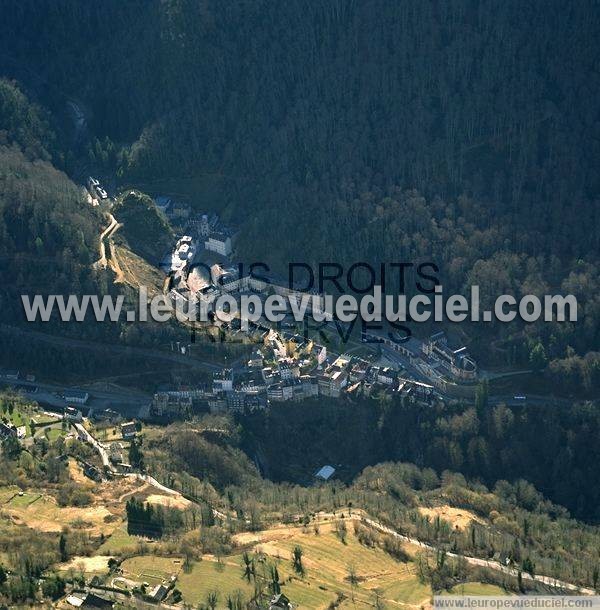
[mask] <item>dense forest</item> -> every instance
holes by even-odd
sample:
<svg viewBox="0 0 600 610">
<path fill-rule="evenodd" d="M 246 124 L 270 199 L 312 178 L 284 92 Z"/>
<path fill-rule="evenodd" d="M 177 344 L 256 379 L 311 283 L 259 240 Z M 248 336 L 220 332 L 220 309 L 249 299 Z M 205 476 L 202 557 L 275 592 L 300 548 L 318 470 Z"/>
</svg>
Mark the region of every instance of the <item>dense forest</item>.
<svg viewBox="0 0 600 610">
<path fill-rule="evenodd" d="M 97 256 L 98 233 L 102 218 L 87 202 L 81 189 L 54 165 L 54 161 L 60 166 L 60 156 L 55 149 L 56 136 L 46 112 L 27 98 L 15 83 L 0 79 L 0 270 L 3 286 L 0 302 L 5 322 L 14 322 L 23 318 L 20 294 L 77 293 L 97 285 L 90 266 Z"/>
<path fill-rule="evenodd" d="M 304 403 L 300 410 L 296 405 L 279 404 L 266 415 L 257 415 L 243 421 L 243 444 L 249 455 L 258 457 L 267 477 L 277 481 L 307 482 L 311 474 L 325 463 L 342 465 L 339 476 L 350 482 L 362 468 L 388 460 L 405 461 L 440 471 L 450 468 L 490 485 L 501 479 L 526 478 L 554 502 L 566 507 L 578 518 L 600 522 L 596 445 L 594 440 L 600 433 L 600 415 L 595 405 L 587 403 L 567 408 L 554 405 L 511 408 L 503 405 L 471 407 L 462 404 L 431 406 L 404 403 L 399 400 L 379 402 L 371 400 L 346 402 L 320 400 Z"/>
<path fill-rule="evenodd" d="M 444 5 L 434 2 L 269 2 L 240 3 L 184 0 L 93 4 L 66 0 L 43 4 L 31 0 L 15 2 L 0 24 L 0 70 L 22 81 L 58 115 L 64 113 L 65 99 L 77 99 L 86 110 L 95 141 L 87 153 L 96 168 L 112 164 L 126 182 L 192 178 L 198 186 L 218 179 L 219 202 L 228 218 L 242 227 L 239 253 L 283 268 L 290 261 L 369 262 L 435 260 L 444 286 L 458 291 L 477 281 L 488 298 L 506 292 L 540 294 L 549 289 L 573 291 L 581 301 L 583 324 L 555 327 L 487 326 L 477 331 L 484 344 L 497 337 L 511 341 L 493 354 L 476 343 L 480 356 L 512 364 L 515 344 L 541 340 L 550 359 L 562 359 L 571 347 L 580 355 L 598 346 L 599 171 L 600 123 L 596 101 L 600 92 L 600 76 L 595 67 L 600 16 L 593 2 L 548 2 L 543 9 L 512 0 L 503 4 L 466 0 Z M 520 363 L 527 358 L 529 348 L 515 355 Z M 265 240 L 263 235 L 280 235 L 281 239 Z"/>
</svg>

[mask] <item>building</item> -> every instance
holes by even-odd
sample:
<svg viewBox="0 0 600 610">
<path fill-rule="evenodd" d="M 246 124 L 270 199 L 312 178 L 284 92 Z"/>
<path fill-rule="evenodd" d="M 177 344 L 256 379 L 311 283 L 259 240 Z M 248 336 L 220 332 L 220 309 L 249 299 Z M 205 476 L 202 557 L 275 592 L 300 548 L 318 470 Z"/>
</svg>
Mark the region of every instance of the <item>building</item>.
<svg viewBox="0 0 600 610">
<path fill-rule="evenodd" d="M 304 397 L 308 398 L 319 395 L 319 388 L 318 381 L 316 377 L 312 375 L 302 375 L 300 378 L 300 384 L 302 388 Z"/>
<path fill-rule="evenodd" d="M 151 413 L 156 416 L 178 416 L 188 414 L 191 412 L 193 401 L 192 399 L 195 392 L 159 392 L 154 395 L 151 405 Z"/>
<path fill-rule="evenodd" d="M 151 600 L 155 602 L 162 602 L 168 594 L 169 588 L 163 584 L 159 584 L 149 591 L 148 595 Z"/>
<path fill-rule="evenodd" d="M 10 380 L 18 380 L 20 376 L 20 372 L 17 370 L 1 370 L 0 373 L 0 377 Z"/>
<path fill-rule="evenodd" d="M 99 411 L 93 411 L 93 420 L 100 421 L 112 423 L 117 423 L 121 419 L 121 415 L 117 412 L 109 408 Z"/>
<path fill-rule="evenodd" d="M 277 402 L 290 400 L 294 400 L 294 390 L 295 384 L 288 382 L 284 382 L 283 381 L 269 386 L 267 390 L 267 395 L 268 399 Z"/>
<path fill-rule="evenodd" d="M 336 470 L 335 468 L 329 465 L 325 465 L 319 469 L 314 475 L 314 477 L 320 480 L 325 481 L 329 480 L 332 477 Z"/>
<path fill-rule="evenodd" d="M 234 390 L 242 391 L 247 394 L 257 394 L 265 391 L 267 386 L 267 385 L 263 377 L 261 369 L 257 367 L 253 367 L 242 371 L 236 375 L 234 384 L 233 385 Z"/>
<path fill-rule="evenodd" d="M 70 389 L 65 391 L 63 395 L 64 400 L 68 403 L 72 403 L 85 405 L 89 398 L 89 393 L 84 391 L 74 390 Z"/>
<path fill-rule="evenodd" d="M 226 257 L 232 254 L 232 242 L 231 237 L 227 232 L 221 231 L 211 231 L 204 245 L 206 250 L 212 251 Z"/>
<path fill-rule="evenodd" d="M 338 367 L 330 366 L 323 374 L 319 375 L 318 379 L 319 393 L 331 397 L 339 397 L 343 388 L 348 384 L 348 376 L 346 372 Z"/>
<path fill-rule="evenodd" d="M 94 593 L 90 592 L 84 597 L 81 607 L 86 608 L 108 609 L 113 608 L 114 604 L 111 600 L 99 596 Z"/>
<path fill-rule="evenodd" d="M 170 211 L 172 218 L 177 219 L 186 219 L 190 217 L 191 212 L 191 208 L 189 205 L 182 202 L 172 202 Z"/>
<path fill-rule="evenodd" d="M 291 380 L 294 376 L 292 366 L 287 362 L 280 362 L 278 366 L 281 379 L 284 380 Z"/>
<path fill-rule="evenodd" d="M 246 395 L 243 391 L 234 390 L 226 393 L 226 398 L 227 406 L 231 411 L 242 412 L 244 411 L 246 400 Z"/>
<path fill-rule="evenodd" d="M 444 332 L 438 332 L 431 335 L 428 341 L 425 341 L 422 346 L 423 353 L 431 359 L 438 362 L 454 377 L 460 380 L 467 381 L 473 381 L 477 379 L 477 366 L 473 359 L 469 357 L 466 347 L 461 347 L 455 350 L 449 347 L 446 336 Z"/>
<path fill-rule="evenodd" d="M 211 413 L 222 413 L 226 412 L 227 406 L 227 396 L 225 392 L 219 392 L 221 393 L 215 394 L 208 399 L 208 405 Z"/>
<path fill-rule="evenodd" d="M 4 439 L 11 436 L 17 438 L 17 430 L 13 423 L 5 423 L 0 420 L 0 438 Z"/>
<path fill-rule="evenodd" d="M 66 406 L 64 413 L 64 419 L 75 422 L 82 422 L 83 418 L 82 412 L 74 407 L 70 406 Z"/>
<path fill-rule="evenodd" d="M 232 369 L 224 369 L 221 371 L 215 372 L 213 375 L 213 393 L 217 394 L 221 392 L 227 392 L 233 390 L 233 373 Z"/>
<path fill-rule="evenodd" d="M 121 431 L 122 438 L 125 440 L 131 440 L 135 438 L 137 434 L 136 424 L 133 420 L 129 422 L 122 423 L 120 427 Z"/>
<path fill-rule="evenodd" d="M 250 358 L 247 363 L 247 367 L 262 367 L 263 363 L 263 355 L 260 349 L 256 348 L 252 353 Z"/>
<path fill-rule="evenodd" d="M 293 606 L 288 598 L 282 593 L 278 593 L 272 597 L 269 603 L 269 610 L 291 610 Z"/>
<path fill-rule="evenodd" d="M 110 461 L 117 464 L 123 462 L 123 452 L 124 446 L 119 442 L 112 442 L 109 447 L 109 457 Z"/>
</svg>

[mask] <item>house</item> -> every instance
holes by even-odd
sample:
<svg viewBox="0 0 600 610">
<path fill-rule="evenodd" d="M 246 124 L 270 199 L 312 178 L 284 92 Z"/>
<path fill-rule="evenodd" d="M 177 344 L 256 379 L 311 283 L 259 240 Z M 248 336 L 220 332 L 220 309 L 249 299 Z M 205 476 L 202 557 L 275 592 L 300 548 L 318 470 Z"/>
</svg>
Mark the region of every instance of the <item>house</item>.
<svg viewBox="0 0 600 610">
<path fill-rule="evenodd" d="M 70 389 L 71 390 L 66 390 L 63 394 L 63 399 L 68 403 L 72 403 L 85 405 L 90 397 L 88 392 Z"/>
<path fill-rule="evenodd" d="M 289 599 L 282 593 L 277 593 L 270 601 L 269 606 L 269 610 L 292 610 L 292 605 Z"/>
<path fill-rule="evenodd" d="M 263 361 L 263 355 L 260 349 L 256 348 L 253 352 L 247 364 L 248 367 L 262 367 Z"/>
<path fill-rule="evenodd" d="M 188 219 L 191 213 L 191 208 L 189 205 L 182 202 L 173 202 L 171 205 L 171 216 L 176 219 Z"/>
<path fill-rule="evenodd" d="M 397 373 L 392 368 L 388 367 L 383 367 L 378 369 L 377 376 L 377 382 L 387 385 L 392 385 L 397 378 Z"/>
<path fill-rule="evenodd" d="M 177 253 L 180 260 L 186 260 L 189 258 L 190 254 L 190 245 L 185 243 L 179 247 L 178 253 Z"/>
<path fill-rule="evenodd" d="M 159 584 L 154 587 L 148 594 L 148 596 L 152 601 L 157 602 L 162 602 L 168 594 L 169 588 L 163 584 Z"/>
<path fill-rule="evenodd" d="M 125 440 L 131 440 L 135 438 L 137 433 L 136 423 L 133 421 L 122 423 L 120 427 L 121 431 L 122 438 Z"/>
<path fill-rule="evenodd" d="M 5 423 L 0 421 L 0 438 L 4 439 L 10 437 L 17 437 L 17 430 L 15 426 L 11 423 Z"/>
<path fill-rule="evenodd" d="M 368 369 L 368 363 L 362 360 L 360 360 L 353 365 L 350 372 L 349 379 L 352 383 L 358 382 L 364 380 L 367 375 Z"/>
<path fill-rule="evenodd" d="M 78 608 L 82 607 L 84 601 L 84 597 L 80 594 L 71 594 L 73 595 L 69 595 L 66 599 L 66 602 L 70 605 L 76 608 Z"/>
<path fill-rule="evenodd" d="M 83 602 L 80 607 L 85 608 L 91 608 L 104 609 L 113 608 L 114 602 L 108 599 L 99 596 L 94 593 L 90 592 L 83 598 Z"/>
<path fill-rule="evenodd" d="M 18 380 L 20 376 L 20 372 L 17 370 L 1 370 L 0 373 L 0 377 L 3 377 L 4 379 L 13 380 Z"/>
<path fill-rule="evenodd" d="M 83 471 L 85 476 L 96 482 L 102 481 L 102 475 L 100 471 L 96 466 L 83 462 Z"/>
<path fill-rule="evenodd" d="M 314 475 L 314 477 L 320 480 L 325 481 L 329 480 L 332 477 L 336 470 L 335 468 L 329 465 L 325 465 L 319 469 Z"/>
<path fill-rule="evenodd" d="M 83 418 L 82 412 L 74 407 L 70 406 L 66 406 L 64 413 L 64 419 L 71 421 L 78 422 L 82 422 Z"/>
<path fill-rule="evenodd" d="M 208 236 L 208 238 L 205 242 L 205 249 L 211 251 L 215 252 L 224 256 L 229 256 L 232 252 L 232 243 L 231 238 L 228 232 L 220 231 L 211 231 Z"/>
<path fill-rule="evenodd" d="M 232 369 L 224 369 L 221 371 L 215 372 L 213 375 L 213 393 L 225 392 L 233 390 L 233 373 Z"/>
</svg>

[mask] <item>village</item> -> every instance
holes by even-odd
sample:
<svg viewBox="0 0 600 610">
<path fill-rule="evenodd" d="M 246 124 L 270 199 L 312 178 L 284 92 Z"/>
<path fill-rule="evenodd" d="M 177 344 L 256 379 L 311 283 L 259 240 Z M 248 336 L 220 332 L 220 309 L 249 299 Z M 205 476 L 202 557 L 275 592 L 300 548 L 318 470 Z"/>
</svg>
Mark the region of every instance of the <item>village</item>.
<svg viewBox="0 0 600 610">
<path fill-rule="evenodd" d="M 444 332 L 437 332 L 424 341 L 412 337 L 400 341 L 389 334 L 363 331 L 359 337 L 349 339 L 337 354 L 330 344 L 323 343 L 323 332 L 308 333 L 290 314 L 278 324 L 241 320 L 238 314 L 225 321 L 213 315 L 207 325 L 213 331 L 217 328 L 222 341 L 252 344 L 254 348 L 249 359 L 235 367 L 226 367 L 214 373 L 212 382 L 192 386 L 184 382 L 160 390 L 154 396 L 149 412 L 152 417 L 175 418 L 193 412 L 195 404 L 203 403 L 214 413 L 234 412 L 239 413 L 267 408 L 270 404 L 285 401 L 299 401 L 319 396 L 338 398 L 342 396 L 360 396 L 383 400 L 397 396 L 413 401 L 430 403 L 448 396 L 460 396 L 460 388 L 472 389 L 478 378 L 477 366 L 465 347 L 451 348 Z M 323 307 L 324 295 L 306 291 L 270 274 L 242 274 L 233 261 L 237 230 L 224 224 L 216 214 L 193 213 L 191 208 L 162 195 L 154 199 L 158 209 L 167 217 L 177 236 L 173 249 L 164 255 L 160 266 L 167 276 L 166 285 L 172 305 L 188 307 L 193 300 L 208 313 L 220 295 L 227 294 L 237 298 L 244 294 L 258 295 L 263 298 L 272 293 L 298 302 L 309 294 L 313 305 L 306 310 Z M 339 323 L 328 322 L 329 332 L 339 331 Z M 186 346 L 176 348 L 185 354 Z"/>
</svg>

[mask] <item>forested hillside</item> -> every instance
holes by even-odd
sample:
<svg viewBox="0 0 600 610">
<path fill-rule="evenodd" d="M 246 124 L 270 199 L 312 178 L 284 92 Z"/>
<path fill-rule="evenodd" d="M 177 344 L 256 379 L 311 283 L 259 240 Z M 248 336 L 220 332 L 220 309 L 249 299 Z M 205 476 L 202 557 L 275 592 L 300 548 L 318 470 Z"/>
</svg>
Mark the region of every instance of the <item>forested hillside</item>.
<svg viewBox="0 0 600 610">
<path fill-rule="evenodd" d="M 114 207 L 113 214 L 118 221 L 124 224 L 123 233 L 131 250 L 158 265 L 161 255 L 172 245 L 173 237 L 173 232 L 166 220 L 158 210 L 150 197 L 142 193 L 131 191 L 118 200 Z"/>
<path fill-rule="evenodd" d="M 274 480 L 303 482 L 305 475 L 324 463 L 341 464 L 345 469 L 339 474 L 350 480 L 364 467 L 388 460 L 408 461 L 440 471 L 448 467 L 491 485 L 501 479 L 526 478 L 554 502 L 568 508 L 575 517 L 600 522 L 600 485 L 595 464 L 598 457 L 594 439 L 600 434 L 600 417 L 597 406 L 591 403 L 560 407 L 552 404 L 513 408 L 502 405 L 475 408 L 465 405 L 418 406 L 395 399 L 379 404 L 371 399 L 344 402 L 319 400 L 305 402 L 301 410 L 292 404 L 281 404 L 266 416 L 258 415 L 244 420 L 244 445 L 250 455 L 260 455 L 266 474 Z"/>
<path fill-rule="evenodd" d="M 91 264 L 97 255 L 100 215 L 94 211 L 85 198 L 81 189 L 53 165 L 55 135 L 43 109 L 29 101 L 15 84 L 0 79 L 0 272 L 3 282 L 0 299 L 5 323 L 23 319 L 20 294 L 77 293 L 96 284 L 91 272 Z"/>
<path fill-rule="evenodd" d="M 502 361 L 526 360 L 531 347 L 541 340 L 550 360 L 566 357 L 570 346 L 581 354 L 598 345 L 597 269 L 600 229 L 598 216 L 600 127 L 597 102 L 600 86 L 595 50 L 600 33 L 600 16 L 593 2 L 549 2 L 542 8 L 512 0 L 501 5 L 485 1 L 444 4 L 433 2 L 269 2 L 240 3 L 181 0 L 92 4 L 66 0 L 44 4 L 28 0 L 15 2 L 0 24 L 0 68 L 27 81 L 57 107 L 68 94 L 84 101 L 99 145 L 89 155 L 109 157 L 127 182 L 160 178 L 193 178 L 201 191 L 204 177 L 218 178 L 226 213 L 242 226 L 240 253 L 283 267 L 290 260 L 350 262 L 431 259 L 441 267 L 440 278 L 448 289 L 461 290 L 477 280 L 488 293 L 521 293 L 572 288 L 581 300 L 585 321 L 576 327 L 526 329 L 530 339 L 525 341 L 520 327 L 478 329 L 484 345 L 497 336 L 514 340 L 498 357 Z"/>
</svg>

